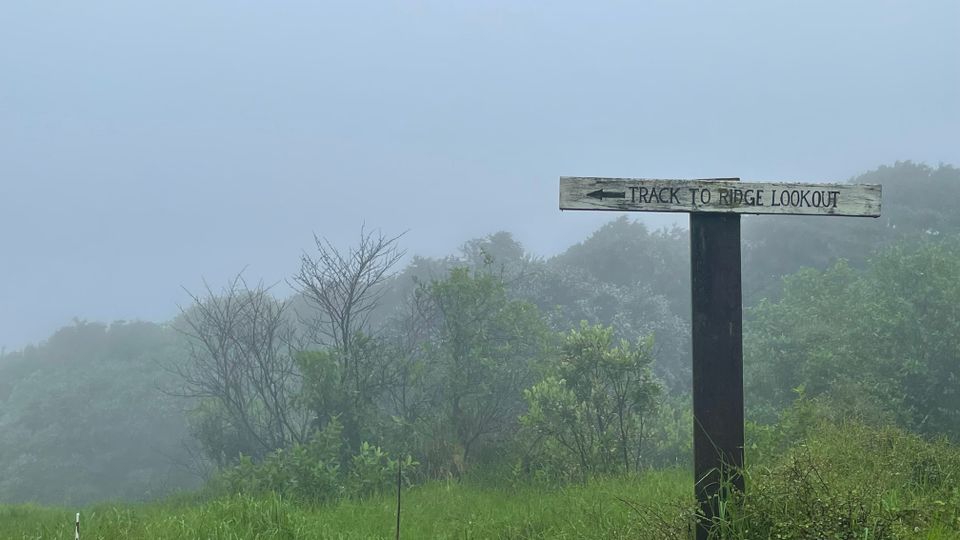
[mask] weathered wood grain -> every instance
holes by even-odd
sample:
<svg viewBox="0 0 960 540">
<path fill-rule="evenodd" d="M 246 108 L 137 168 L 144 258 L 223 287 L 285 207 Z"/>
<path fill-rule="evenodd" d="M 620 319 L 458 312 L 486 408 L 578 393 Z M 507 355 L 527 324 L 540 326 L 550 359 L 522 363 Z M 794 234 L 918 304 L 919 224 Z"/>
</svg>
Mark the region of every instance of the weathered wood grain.
<svg viewBox="0 0 960 540">
<path fill-rule="evenodd" d="M 670 212 L 710 212 L 752 214 L 780 214 L 879 217 L 881 204 L 881 186 L 864 184 L 827 184 L 771 182 L 755 183 L 740 182 L 733 178 L 685 180 L 574 177 L 560 177 L 560 210 L 592 210 Z"/>
</svg>

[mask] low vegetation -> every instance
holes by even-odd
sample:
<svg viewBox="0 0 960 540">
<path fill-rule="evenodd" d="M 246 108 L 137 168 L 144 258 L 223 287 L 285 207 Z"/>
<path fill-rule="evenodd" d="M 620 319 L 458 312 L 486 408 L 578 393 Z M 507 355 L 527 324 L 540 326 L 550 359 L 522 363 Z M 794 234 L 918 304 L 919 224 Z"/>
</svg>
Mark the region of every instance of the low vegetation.
<svg viewBox="0 0 960 540">
<path fill-rule="evenodd" d="M 892 539 L 897 538 L 948 539 L 960 536 L 960 449 L 943 441 L 932 442 L 891 427 L 873 427 L 857 422 L 819 422 L 803 427 L 803 438 L 776 456 L 764 455 L 747 470 L 747 495 L 727 508 L 714 525 L 726 538 L 759 539 Z M 506 479 L 498 486 L 482 481 L 434 481 L 403 489 L 401 538 L 575 538 L 688 539 L 694 518 L 690 472 L 680 467 L 611 476 L 599 476 L 561 486 Z M 149 504 L 101 504 L 82 510 L 84 539 L 347 539 L 394 538 L 396 499 L 390 488 L 327 503 L 302 501 L 271 490 L 242 493 L 221 492 L 222 486 Z M 72 539 L 72 510 L 9 505 L 0 509 L 0 538 L 19 539 Z M 772 433 L 763 428 L 750 436 L 772 442 L 787 432 Z"/>
</svg>

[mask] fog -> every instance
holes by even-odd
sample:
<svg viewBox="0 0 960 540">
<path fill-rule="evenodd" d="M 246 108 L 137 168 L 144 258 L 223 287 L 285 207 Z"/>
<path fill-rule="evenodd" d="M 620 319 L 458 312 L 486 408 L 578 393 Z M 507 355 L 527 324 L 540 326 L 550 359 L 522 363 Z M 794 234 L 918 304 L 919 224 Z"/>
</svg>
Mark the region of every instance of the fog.
<svg viewBox="0 0 960 540">
<path fill-rule="evenodd" d="M 103 538 L 199 538 L 215 532 L 238 538 L 405 537 L 743 538 L 960 537 L 960 395 L 957 391 L 960 321 L 960 5 L 953 2 L 756 2 L 320 2 L 6 3 L 0 12 L 0 538 L 60 535 L 83 514 L 85 535 Z M 656 179 L 597 182 L 594 176 Z"/>
<path fill-rule="evenodd" d="M 217 285 L 246 266 L 248 276 L 275 283 L 289 277 L 316 232 L 345 247 L 365 224 L 392 234 L 408 231 L 402 246 L 412 254 L 444 256 L 468 239 L 506 229 L 535 254 L 553 255 L 587 236 L 611 215 L 557 211 L 557 180 L 560 175 L 635 176 L 668 178 L 737 176 L 747 180 L 840 181 L 901 158 L 931 164 L 960 162 L 960 31 L 960 7 L 954 2 L 656 2 L 519 4 L 515 2 L 283 3 L 232 2 L 225 4 L 172 1 L 151 5 L 104 1 L 66 3 L 8 2 L 0 7 L 0 243 L 0 342 L 8 351 L 44 339 L 73 318 L 168 320 L 203 277 Z M 685 223 L 685 217 L 652 215 L 642 218 L 654 226 Z"/>
</svg>

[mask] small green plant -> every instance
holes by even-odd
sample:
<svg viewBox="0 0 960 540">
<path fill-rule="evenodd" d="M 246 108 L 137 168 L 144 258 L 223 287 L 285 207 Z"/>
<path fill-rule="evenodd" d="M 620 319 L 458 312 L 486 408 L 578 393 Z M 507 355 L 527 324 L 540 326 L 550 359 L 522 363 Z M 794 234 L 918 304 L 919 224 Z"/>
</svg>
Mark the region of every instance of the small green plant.
<svg viewBox="0 0 960 540">
<path fill-rule="evenodd" d="M 396 485 L 398 469 L 398 465 L 402 467 L 401 474 L 405 474 L 404 480 L 407 480 L 417 464 L 410 455 L 403 459 L 390 459 L 387 453 L 379 447 L 363 442 L 357 454 L 352 457 L 347 483 L 348 493 L 353 496 L 364 498 L 387 490 Z"/>
</svg>

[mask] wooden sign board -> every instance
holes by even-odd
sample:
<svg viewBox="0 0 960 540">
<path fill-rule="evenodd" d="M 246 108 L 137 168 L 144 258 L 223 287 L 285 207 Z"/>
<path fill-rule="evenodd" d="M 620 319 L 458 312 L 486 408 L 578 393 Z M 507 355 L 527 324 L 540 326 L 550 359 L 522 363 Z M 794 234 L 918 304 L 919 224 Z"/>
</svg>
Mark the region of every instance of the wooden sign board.
<svg viewBox="0 0 960 540">
<path fill-rule="evenodd" d="M 650 211 L 655 212 L 703 212 L 753 214 L 782 214 L 879 217 L 881 203 L 881 186 L 861 184 L 759 183 L 740 182 L 735 178 L 679 180 L 579 177 L 560 177 L 560 210 Z"/>
</svg>

